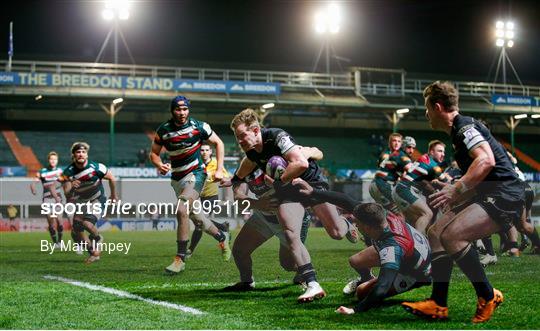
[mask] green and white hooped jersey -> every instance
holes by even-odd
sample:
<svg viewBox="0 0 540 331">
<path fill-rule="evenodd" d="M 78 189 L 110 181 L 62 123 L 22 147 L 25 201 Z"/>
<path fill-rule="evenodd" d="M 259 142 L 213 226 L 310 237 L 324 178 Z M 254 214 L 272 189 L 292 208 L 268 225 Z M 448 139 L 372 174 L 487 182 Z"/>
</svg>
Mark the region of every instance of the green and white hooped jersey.
<svg viewBox="0 0 540 331">
<path fill-rule="evenodd" d="M 59 179 L 63 172 L 61 168 L 56 167 L 52 168 L 46 167 L 39 170 L 38 174 L 39 178 L 42 183 L 43 187 L 43 199 L 52 198 L 51 188 L 54 187 L 58 193 L 61 186 Z"/>
<path fill-rule="evenodd" d="M 200 148 L 203 141 L 208 139 L 213 133 L 211 126 L 204 122 L 189 118 L 185 125 L 179 126 L 171 119 L 160 125 L 156 131 L 156 136 L 154 142 L 159 145 L 164 146 L 168 153 L 171 160 L 171 165 L 172 179 L 179 180 L 190 173 L 198 171 L 204 171 L 204 165 L 200 153 Z"/>
<path fill-rule="evenodd" d="M 77 180 L 81 182 L 80 186 L 77 188 L 73 188 L 67 198 L 68 202 L 86 202 L 98 199 L 104 195 L 104 189 L 102 183 L 102 178 L 107 174 L 108 169 L 104 164 L 95 162 L 89 160 L 86 166 L 82 169 L 77 168 L 74 163 L 73 163 L 63 170 L 63 178 L 70 181 Z"/>
</svg>

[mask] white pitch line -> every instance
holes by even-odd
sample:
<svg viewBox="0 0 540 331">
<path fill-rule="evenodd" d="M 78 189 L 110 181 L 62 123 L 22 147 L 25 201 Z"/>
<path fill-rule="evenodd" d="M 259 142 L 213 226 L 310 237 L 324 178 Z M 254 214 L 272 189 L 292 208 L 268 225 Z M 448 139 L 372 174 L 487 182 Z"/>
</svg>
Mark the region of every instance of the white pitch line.
<svg viewBox="0 0 540 331">
<path fill-rule="evenodd" d="M 112 288 L 96 285 L 85 282 L 78 281 L 62 277 L 55 276 L 49 275 L 44 276 L 45 279 L 54 280 L 62 282 L 76 286 L 86 288 L 91 290 L 98 291 L 114 295 L 119 297 L 142 301 L 151 304 L 165 307 L 189 313 L 196 315 L 201 315 L 205 313 L 197 309 L 164 301 L 153 300 L 129 293 L 129 292 L 119 290 Z"/>
</svg>

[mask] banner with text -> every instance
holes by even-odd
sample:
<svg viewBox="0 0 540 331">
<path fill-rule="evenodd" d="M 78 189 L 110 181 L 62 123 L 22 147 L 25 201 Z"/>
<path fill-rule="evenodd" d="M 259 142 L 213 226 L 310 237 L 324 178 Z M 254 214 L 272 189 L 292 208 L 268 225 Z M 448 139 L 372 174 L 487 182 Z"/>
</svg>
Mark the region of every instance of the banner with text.
<svg viewBox="0 0 540 331">
<path fill-rule="evenodd" d="M 258 94 L 273 95 L 279 95 L 281 91 L 279 83 L 256 82 L 234 81 L 202 80 L 177 79 L 153 77 L 114 76 L 106 75 L 66 74 L 39 73 L 0 72 L 0 85 L 38 86 L 55 87 L 76 87 L 122 89 L 153 90 L 169 90 L 216 93 Z"/>
</svg>

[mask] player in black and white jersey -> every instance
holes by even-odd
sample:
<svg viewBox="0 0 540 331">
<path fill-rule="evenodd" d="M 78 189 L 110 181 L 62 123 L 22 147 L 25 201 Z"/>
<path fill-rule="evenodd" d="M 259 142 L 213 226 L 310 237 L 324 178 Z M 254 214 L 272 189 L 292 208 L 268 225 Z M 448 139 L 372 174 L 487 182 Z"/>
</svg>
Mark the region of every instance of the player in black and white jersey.
<svg viewBox="0 0 540 331">
<path fill-rule="evenodd" d="M 476 193 L 475 198 L 461 210 L 445 208 L 446 212 L 429 230 L 428 234 L 432 250 L 432 263 L 433 289 L 431 298 L 417 303 L 407 302 L 402 304 L 405 309 L 415 314 L 435 318 L 445 318 L 448 313 L 447 300 L 449 284 L 454 261 L 474 286 L 478 298 L 477 309 L 472 321 L 476 323 L 485 322 L 490 319 L 494 311 L 503 301 L 502 292 L 492 287 L 479 260 L 478 252 L 472 247 L 471 242 L 509 228 L 521 219 L 525 203 L 524 187 L 517 175 L 502 145 L 497 142 L 485 125 L 471 117 L 461 115 L 459 111 L 457 90 L 451 83 L 438 81 L 427 86 L 424 92 L 426 115 L 433 129 L 443 131 L 450 135 L 454 149 L 454 157 L 463 173 L 462 177 L 453 184 L 445 185 L 441 190 L 430 195 L 431 205 L 435 208 L 450 205 L 466 192 L 475 189 Z"/>
<path fill-rule="evenodd" d="M 285 186 L 291 186 L 289 182 L 298 177 L 322 189 L 328 189 L 328 184 L 319 167 L 315 161 L 306 159 L 292 137 L 285 131 L 277 128 L 267 129 L 260 126 L 257 114 L 251 109 L 245 109 L 234 117 L 231 123 L 231 127 L 240 146 L 246 155 L 236 172 L 234 179 L 241 180 L 254 170 L 257 166 L 262 169 L 266 169 L 266 164 L 272 156 L 281 156 L 289 163 L 281 177 L 274 183 L 274 187 L 279 194 Z M 314 274 L 314 269 L 309 261 L 309 257 L 300 240 L 289 228 L 297 226 L 294 221 L 287 217 L 287 205 L 293 202 L 301 202 L 306 206 L 311 206 L 316 216 L 320 219 L 328 234 L 335 239 L 341 239 L 346 236 L 352 242 L 358 242 L 358 232 L 354 226 L 338 214 L 336 207 L 327 203 L 313 203 L 300 195 L 289 194 L 280 194 L 281 202 L 277 214 L 280 223 L 285 231 L 288 244 L 295 257 L 295 262 L 298 266 L 299 272 L 308 278 Z M 323 292 L 317 282 L 308 282 L 308 288 L 305 293 L 306 301 Z"/>
</svg>

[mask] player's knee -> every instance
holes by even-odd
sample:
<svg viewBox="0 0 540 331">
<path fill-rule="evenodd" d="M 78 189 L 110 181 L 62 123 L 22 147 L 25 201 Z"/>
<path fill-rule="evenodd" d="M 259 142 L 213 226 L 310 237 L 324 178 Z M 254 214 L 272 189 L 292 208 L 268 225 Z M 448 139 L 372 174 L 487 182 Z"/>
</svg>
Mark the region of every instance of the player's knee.
<svg viewBox="0 0 540 331">
<path fill-rule="evenodd" d="M 356 267 L 358 263 L 358 262 L 355 255 L 351 256 L 350 256 L 348 260 L 349 264 L 352 268 L 356 268 Z"/>
</svg>

